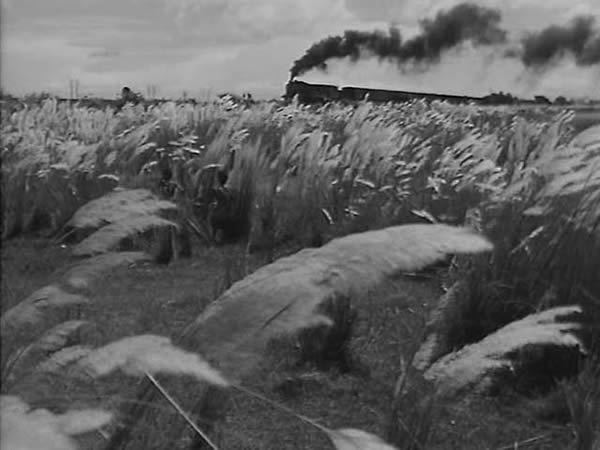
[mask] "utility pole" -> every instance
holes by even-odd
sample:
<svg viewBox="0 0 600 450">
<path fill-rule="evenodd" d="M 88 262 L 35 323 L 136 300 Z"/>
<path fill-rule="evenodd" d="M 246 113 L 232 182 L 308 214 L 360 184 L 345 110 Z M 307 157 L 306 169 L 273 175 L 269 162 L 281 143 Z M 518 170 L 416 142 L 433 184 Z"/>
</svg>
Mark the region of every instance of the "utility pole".
<svg viewBox="0 0 600 450">
<path fill-rule="evenodd" d="M 79 98 L 80 88 L 79 90 L 80 85 L 79 80 L 75 80 L 71 79 L 69 81 L 69 99 L 71 100 Z"/>
</svg>

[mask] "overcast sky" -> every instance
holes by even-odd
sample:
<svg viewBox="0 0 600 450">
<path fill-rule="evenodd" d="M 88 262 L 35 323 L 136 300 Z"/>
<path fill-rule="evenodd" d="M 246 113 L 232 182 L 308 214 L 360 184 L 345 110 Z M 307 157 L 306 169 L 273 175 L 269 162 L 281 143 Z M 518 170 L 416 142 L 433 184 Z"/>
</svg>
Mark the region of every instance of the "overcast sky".
<svg viewBox="0 0 600 450">
<path fill-rule="evenodd" d="M 183 90 L 194 96 L 227 92 L 250 92 L 260 98 L 281 96 L 292 64 L 315 41 L 347 29 L 369 30 L 386 28 L 393 22 L 407 37 L 416 32 L 418 19 L 430 16 L 440 9 L 459 3 L 453 0 L 8 0 L 1 0 L 1 81 L 3 89 L 16 94 L 43 90 L 68 95 L 69 79 L 79 79 L 81 93 L 113 98 L 124 84 L 143 94 L 149 84 L 157 85 L 160 96 L 179 96 Z M 400 74 L 394 66 L 368 59 L 352 65 L 346 61 L 335 61 L 327 74 L 313 71 L 303 77 L 306 81 L 421 90 L 434 90 L 461 94 L 484 95 L 492 91 L 507 90 L 518 94 L 575 95 L 600 97 L 600 73 L 598 66 L 582 69 L 567 61 L 543 76 L 526 74 L 516 61 L 496 60 L 481 51 L 467 48 L 447 54 L 439 65 L 427 73 L 413 76 Z M 515 38 L 526 29 L 538 29 L 554 23 L 562 24 L 577 14 L 591 14 L 600 18 L 600 0 L 478 0 L 478 4 L 498 7 L 503 13 L 503 25 Z"/>
</svg>

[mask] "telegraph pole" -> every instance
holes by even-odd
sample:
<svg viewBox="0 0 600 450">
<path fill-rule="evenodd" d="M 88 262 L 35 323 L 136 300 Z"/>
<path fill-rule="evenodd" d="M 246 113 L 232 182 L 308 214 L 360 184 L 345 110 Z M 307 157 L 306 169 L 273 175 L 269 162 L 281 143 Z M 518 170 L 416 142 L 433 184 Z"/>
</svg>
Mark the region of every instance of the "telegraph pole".
<svg viewBox="0 0 600 450">
<path fill-rule="evenodd" d="M 155 99 L 157 95 L 157 90 L 156 85 L 155 85 L 152 84 L 147 86 L 147 94 L 148 98 L 150 98 Z"/>
<path fill-rule="evenodd" d="M 80 88 L 79 90 L 80 85 L 79 80 L 70 79 L 69 82 L 69 99 L 71 100 L 79 98 Z"/>
</svg>

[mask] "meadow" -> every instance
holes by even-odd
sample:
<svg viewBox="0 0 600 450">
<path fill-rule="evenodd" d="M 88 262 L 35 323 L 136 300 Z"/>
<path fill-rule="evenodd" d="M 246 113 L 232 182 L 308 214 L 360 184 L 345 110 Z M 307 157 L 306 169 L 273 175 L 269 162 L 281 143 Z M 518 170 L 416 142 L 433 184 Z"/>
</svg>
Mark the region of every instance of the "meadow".
<svg viewBox="0 0 600 450">
<path fill-rule="evenodd" d="M 169 103 L 151 107 L 127 106 L 119 114 L 49 101 L 2 113 L 2 448 L 17 448 L 192 449 L 504 449 L 600 449 L 600 116 L 597 111 L 534 107 L 451 105 L 439 102 L 307 106 L 262 102 L 248 107 L 225 102 L 194 105 Z"/>
</svg>

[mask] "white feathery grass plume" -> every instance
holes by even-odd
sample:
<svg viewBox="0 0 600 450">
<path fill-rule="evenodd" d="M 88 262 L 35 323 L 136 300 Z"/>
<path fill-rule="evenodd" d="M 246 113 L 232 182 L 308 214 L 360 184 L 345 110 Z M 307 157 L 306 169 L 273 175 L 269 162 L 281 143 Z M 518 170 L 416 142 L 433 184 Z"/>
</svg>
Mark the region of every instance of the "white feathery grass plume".
<svg viewBox="0 0 600 450">
<path fill-rule="evenodd" d="M 72 334 L 81 329 L 81 328 L 89 323 L 88 321 L 80 320 L 70 320 L 59 324 L 44 333 L 41 338 L 31 345 L 34 349 L 50 353 L 56 352 L 62 349 L 67 343 Z"/>
<path fill-rule="evenodd" d="M 83 304 L 89 301 L 86 297 L 76 294 L 68 293 L 56 285 L 52 284 L 36 291 L 19 303 L 5 312 L 0 319 L 0 324 L 3 335 L 10 330 L 22 327 L 27 324 L 34 325 L 40 321 L 43 317 L 42 312 L 48 308 L 54 308 L 66 306 Z"/>
<path fill-rule="evenodd" d="M 590 151 L 596 151 L 600 150 L 600 125 L 596 125 L 586 129 L 573 138 L 571 142 L 572 145 L 583 148 Z"/>
<path fill-rule="evenodd" d="M 268 341 L 277 334 L 294 332 L 316 321 L 328 321 L 315 312 L 316 307 L 328 299 L 340 295 L 356 299 L 364 291 L 376 286 L 387 278 L 405 271 L 418 270 L 445 257 L 448 253 L 474 253 L 492 250 L 492 243 L 467 229 L 438 224 L 417 224 L 400 226 L 356 234 L 333 240 L 321 248 L 306 249 L 261 268 L 235 284 L 205 310 L 194 323 L 184 331 L 184 338 L 209 360 L 217 362 L 220 369 L 230 378 L 240 377 L 255 365 Z"/>
<path fill-rule="evenodd" d="M 36 291 L 19 303 L 6 311 L 0 318 L 0 328 L 3 335 L 10 330 L 29 324 L 34 325 L 41 320 L 45 309 L 84 304 L 90 302 L 87 298 L 81 295 L 67 292 L 54 283 Z M 151 259 L 150 255 L 143 252 L 120 252 L 104 254 L 87 259 L 70 267 L 62 277 L 66 285 L 75 289 L 87 289 L 94 280 L 100 277 L 103 273 L 120 265 Z"/>
<path fill-rule="evenodd" d="M 140 215 L 135 213 L 121 217 L 119 221 L 111 223 L 101 228 L 83 240 L 72 249 L 75 256 L 89 256 L 104 253 L 114 249 L 122 240 L 130 236 L 155 228 L 170 226 L 177 228 L 178 226 L 176 223 L 158 216 L 152 215 Z"/>
<path fill-rule="evenodd" d="M 0 448 L 15 450 L 77 450 L 77 444 L 70 436 L 81 434 L 97 429 L 109 423 L 112 419 L 112 415 L 106 411 L 93 409 L 74 411 L 56 415 L 45 409 L 30 410 L 29 406 L 19 398 L 14 396 L 0 396 L 0 426 L 1 430 L 0 437 Z"/>
<path fill-rule="evenodd" d="M 349 429 L 344 429 L 330 430 L 326 432 L 332 442 L 337 450 L 396 450 L 396 447 L 389 445 L 379 438 L 379 437 L 361 430 L 348 428 Z"/>
<path fill-rule="evenodd" d="M 10 369 L 7 379 L 9 381 L 14 379 L 16 369 L 22 366 L 24 361 L 30 360 L 33 358 L 42 356 L 59 351 L 67 344 L 70 337 L 74 333 L 89 322 L 80 320 L 71 320 L 59 324 L 47 331 L 38 339 L 25 347 L 20 351 L 14 353 L 6 364 Z"/>
<path fill-rule="evenodd" d="M 91 409 L 84 409 L 82 410 L 72 410 L 55 417 L 56 424 L 60 431 L 68 435 L 79 435 L 98 428 L 107 424 L 112 418 L 112 414 L 103 410 Z"/>
<path fill-rule="evenodd" d="M 546 181 L 535 195 L 535 203 L 524 212 L 530 215 L 542 215 L 555 210 L 559 204 L 556 200 L 572 198 L 571 204 L 574 209 L 574 226 L 583 227 L 591 231 L 598 230 L 597 226 L 599 215 L 598 204 L 600 197 L 600 126 L 595 126 L 584 131 L 575 137 L 568 146 L 558 146 L 554 151 L 543 151 L 530 169 L 535 172 L 537 178 L 542 178 Z"/>
<path fill-rule="evenodd" d="M 131 264 L 136 262 L 149 261 L 152 259 L 150 255 L 144 252 L 112 252 L 85 259 L 81 262 L 75 264 L 68 269 L 62 277 L 65 283 L 71 287 L 77 289 L 88 289 L 91 283 L 108 271 L 125 264 Z"/>
<path fill-rule="evenodd" d="M 485 390 L 493 381 L 493 376 L 500 371 L 513 369 L 513 362 L 511 358 L 519 349 L 535 346 L 557 346 L 578 348 L 581 353 L 586 353 L 584 345 L 581 341 L 573 332 L 581 329 L 581 324 L 574 322 L 556 322 L 560 318 L 582 312 L 580 306 L 569 306 L 557 307 L 542 312 L 530 315 L 520 320 L 511 323 L 491 334 L 475 344 L 468 345 L 457 351 L 441 358 L 431 365 L 424 375 L 426 379 L 434 382 L 437 386 L 438 395 L 444 397 L 454 395 L 463 391 L 468 388 L 478 391 Z"/>
<path fill-rule="evenodd" d="M 201 380 L 220 386 L 227 386 L 228 382 L 213 368 L 197 354 L 185 351 L 173 345 L 169 338 L 155 335 L 140 335 L 122 339 L 94 350 L 79 361 L 80 366 L 93 376 L 97 377 L 106 375 L 118 369 L 132 376 L 161 373 L 180 375 L 189 375 Z"/>
<path fill-rule="evenodd" d="M 154 215 L 163 210 L 171 209 L 175 209 L 176 205 L 170 201 L 161 200 L 148 190 L 144 189 L 135 189 L 131 190 L 116 190 L 104 196 L 89 202 L 80 208 L 73 216 L 66 225 L 78 228 L 95 228 L 107 224 L 121 221 L 133 215 L 139 216 L 144 215 Z"/>
<path fill-rule="evenodd" d="M 92 347 L 84 345 L 77 345 L 73 346 L 70 346 L 56 352 L 36 366 L 34 372 L 44 372 L 53 373 L 58 371 L 64 367 L 68 366 L 78 361 L 92 352 Z"/>
</svg>

